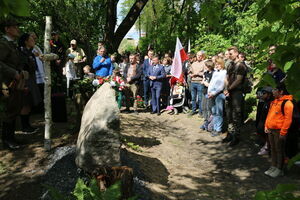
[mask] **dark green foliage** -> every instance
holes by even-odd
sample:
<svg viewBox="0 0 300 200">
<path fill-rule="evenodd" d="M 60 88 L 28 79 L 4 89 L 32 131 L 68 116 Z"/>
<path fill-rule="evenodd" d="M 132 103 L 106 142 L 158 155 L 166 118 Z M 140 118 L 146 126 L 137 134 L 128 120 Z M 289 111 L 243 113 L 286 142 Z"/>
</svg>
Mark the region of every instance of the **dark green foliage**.
<svg viewBox="0 0 300 200">
<path fill-rule="evenodd" d="M 73 199 L 78 200 L 119 200 L 121 197 L 121 182 L 119 181 L 115 183 L 115 184 L 111 186 L 105 191 L 101 192 L 97 184 L 96 179 L 92 179 L 89 184 L 85 184 L 83 180 L 82 179 L 78 179 L 74 190 L 71 196 L 66 195 L 62 194 L 56 189 L 52 187 L 48 186 L 44 186 L 48 189 L 50 195 L 53 200 L 69 200 Z M 138 198 L 135 196 L 128 199 L 129 200 L 135 200 Z"/>
<path fill-rule="evenodd" d="M 276 188 L 276 189 L 269 191 L 261 191 L 257 192 L 255 196 L 255 200 L 300 200 L 300 197 L 295 197 L 292 192 L 299 190 L 299 187 L 293 184 L 278 184 Z"/>
<path fill-rule="evenodd" d="M 0 0 L 0 17 L 1 17 L 9 15 L 24 16 L 29 16 L 29 6 L 28 1 L 24 0 Z"/>
</svg>

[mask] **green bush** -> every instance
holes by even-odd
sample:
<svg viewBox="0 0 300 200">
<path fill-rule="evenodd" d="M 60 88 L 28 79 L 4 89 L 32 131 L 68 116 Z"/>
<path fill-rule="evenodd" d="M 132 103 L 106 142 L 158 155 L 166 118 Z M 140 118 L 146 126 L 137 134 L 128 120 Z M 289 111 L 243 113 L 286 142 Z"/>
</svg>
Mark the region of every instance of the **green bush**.
<svg viewBox="0 0 300 200">
<path fill-rule="evenodd" d="M 293 184 L 278 184 L 276 188 L 276 189 L 269 191 L 261 191 L 257 192 L 255 196 L 255 200 L 300 200 L 300 197 L 295 197 L 292 192 L 299 190 L 299 188 L 297 185 Z"/>
<path fill-rule="evenodd" d="M 46 186 L 52 199 L 55 200 L 69 200 L 73 199 L 78 200 L 119 200 L 121 197 L 121 182 L 119 181 L 115 183 L 115 184 L 111 186 L 105 191 L 100 191 L 96 181 L 96 179 L 92 179 L 90 183 L 91 184 L 85 184 L 83 180 L 79 178 L 77 181 L 74 191 L 68 196 L 62 194 L 56 189 L 50 186 Z M 136 197 L 132 197 L 127 200 L 135 200 L 138 198 Z"/>
</svg>

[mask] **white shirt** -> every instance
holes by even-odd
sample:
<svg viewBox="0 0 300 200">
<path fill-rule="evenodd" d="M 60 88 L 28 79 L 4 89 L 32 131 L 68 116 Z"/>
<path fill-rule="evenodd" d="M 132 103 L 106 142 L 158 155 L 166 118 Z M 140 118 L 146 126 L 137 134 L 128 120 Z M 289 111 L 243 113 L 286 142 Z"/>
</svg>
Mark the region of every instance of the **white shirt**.
<svg viewBox="0 0 300 200">
<path fill-rule="evenodd" d="M 66 78 L 70 80 L 76 79 L 77 78 L 76 76 L 75 67 L 74 63 L 70 60 L 66 63 Z"/>
<path fill-rule="evenodd" d="M 224 89 L 226 76 L 227 72 L 225 69 L 223 70 L 215 70 L 213 74 L 212 78 L 209 84 L 207 93 L 209 94 L 215 95 L 222 91 Z"/>
<path fill-rule="evenodd" d="M 37 66 L 36 73 L 35 71 L 36 75 L 36 83 L 39 84 L 43 83 L 45 82 L 44 78 L 45 78 L 44 66 L 43 61 L 39 58 L 41 57 L 35 57 L 36 62 Z M 34 49 L 33 47 L 32 53 L 39 53 L 37 54 L 42 55 L 42 52 L 40 48 L 36 45 L 35 45 Z"/>
</svg>

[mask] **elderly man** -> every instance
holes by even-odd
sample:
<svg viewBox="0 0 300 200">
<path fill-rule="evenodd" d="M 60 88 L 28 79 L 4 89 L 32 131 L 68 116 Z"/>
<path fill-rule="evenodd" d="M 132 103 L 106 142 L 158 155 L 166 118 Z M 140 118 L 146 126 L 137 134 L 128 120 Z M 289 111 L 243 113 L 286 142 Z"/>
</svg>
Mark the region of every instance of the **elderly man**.
<svg viewBox="0 0 300 200">
<path fill-rule="evenodd" d="M 202 82 L 204 73 L 206 55 L 204 51 L 198 51 L 196 57 L 197 61 L 193 63 L 189 69 L 188 73 L 191 79 L 191 86 L 192 106 L 192 112 L 189 114 L 193 115 L 196 114 L 197 106 L 197 104 L 196 99 L 198 102 L 198 108 L 199 108 L 198 112 L 200 116 L 202 113 L 201 102 L 202 98 L 202 94 L 203 86 L 201 82 Z"/>
<path fill-rule="evenodd" d="M 86 57 L 85 53 L 81 47 L 80 49 L 77 45 L 77 41 L 73 39 L 70 43 L 70 48 L 68 48 L 66 52 L 66 56 L 70 55 L 68 54 L 72 54 L 76 57 L 74 59 L 75 69 L 77 77 L 82 77 L 83 73 L 83 66 L 86 61 Z"/>
<path fill-rule="evenodd" d="M 15 20 L 11 19 L 6 19 L 0 23 L 1 30 L 4 34 L 0 41 L 0 81 L 1 85 L 0 86 L 5 85 L 9 86 L 9 96 L 1 100 L 1 104 L 4 104 L 5 109 L 3 115 L 2 132 L 2 136 L 3 146 L 12 150 L 18 149 L 20 146 L 16 142 L 14 135 L 16 118 L 20 113 L 22 106 L 22 98 L 23 94 L 22 89 L 19 83 L 20 83 L 25 76 L 25 74 L 20 67 L 20 56 L 15 42 L 18 37 L 20 33 L 19 29 L 18 24 Z"/>
</svg>

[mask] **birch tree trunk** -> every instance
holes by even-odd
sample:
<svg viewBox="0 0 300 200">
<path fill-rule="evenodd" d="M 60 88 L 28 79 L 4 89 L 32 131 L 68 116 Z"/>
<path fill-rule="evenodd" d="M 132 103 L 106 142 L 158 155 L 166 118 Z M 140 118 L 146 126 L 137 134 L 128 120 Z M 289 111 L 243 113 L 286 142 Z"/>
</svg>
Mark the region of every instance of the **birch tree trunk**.
<svg viewBox="0 0 300 200">
<path fill-rule="evenodd" d="M 51 100 L 51 70 L 50 63 L 49 59 L 44 61 L 45 73 L 45 78 L 44 93 L 45 123 L 44 146 L 45 150 L 50 150 L 51 148 L 51 141 L 52 121 Z M 51 49 L 50 48 L 50 40 L 52 24 L 52 17 L 50 16 L 46 16 L 46 23 L 44 39 L 44 54 L 50 54 Z"/>
</svg>

